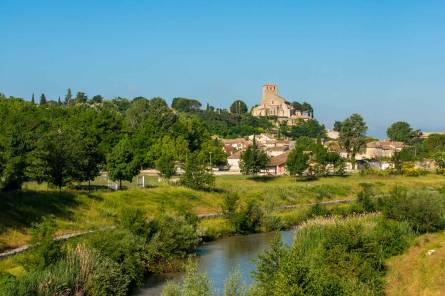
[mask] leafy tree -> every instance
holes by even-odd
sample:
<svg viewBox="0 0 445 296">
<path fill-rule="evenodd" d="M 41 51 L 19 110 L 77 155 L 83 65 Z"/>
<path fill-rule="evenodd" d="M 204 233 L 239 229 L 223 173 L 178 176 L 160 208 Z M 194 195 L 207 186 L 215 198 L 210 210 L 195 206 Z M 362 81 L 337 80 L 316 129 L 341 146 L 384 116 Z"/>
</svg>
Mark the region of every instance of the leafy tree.
<svg viewBox="0 0 445 296">
<path fill-rule="evenodd" d="M 262 170 L 266 169 L 267 164 L 269 161 L 269 157 L 264 151 L 257 147 L 256 141 L 254 137 L 253 144 L 249 146 L 246 150 L 241 153 L 240 160 L 240 167 L 242 174 L 247 175 L 256 175 Z"/>
<path fill-rule="evenodd" d="M 71 103 L 72 97 L 72 93 L 70 88 L 68 88 L 67 91 L 66 96 L 65 94 L 64 102 L 66 105 Z"/>
<path fill-rule="evenodd" d="M 445 169 L 445 152 L 443 151 L 442 151 L 434 154 L 434 160 L 437 166 L 441 169 Z"/>
<path fill-rule="evenodd" d="M 40 97 L 40 103 L 38 104 L 42 105 L 45 105 L 47 103 L 46 96 L 42 93 Z"/>
<path fill-rule="evenodd" d="M 357 114 L 352 114 L 351 116 L 343 121 L 340 126 L 341 126 L 339 133 L 339 142 L 342 147 L 346 151 L 351 162 L 353 167 L 355 167 L 355 156 L 366 143 L 366 136 L 367 126 L 363 119 L 361 115 Z"/>
<path fill-rule="evenodd" d="M 51 129 L 48 133 L 44 135 L 38 140 L 36 148 L 30 155 L 30 162 L 29 173 L 32 178 L 40 183 L 44 181 L 55 185 L 60 189 L 67 184 L 72 181 L 75 174 L 75 165 L 76 161 L 75 148 L 78 144 L 73 135 L 73 131 L 60 126 Z"/>
<path fill-rule="evenodd" d="M 258 284 L 259 288 L 264 292 L 264 295 L 272 295 L 273 289 L 273 285 L 270 284 L 274 282 L 280 268 L 280 265 L 284 262 L 288 252 L 288 250 L 283 244 L 280 233 L 276 233 L 270 245 L 269 249 L 262 254 L 260 254 L 256 260 L 256 269 L 253 273 L 253 276 Z"/>
<path fill-rule="evenodd" d="M 100 167 L 104 160 L 104 155 L 100 152 L 99 147 L 97 143 L 93 138 L 89 137 L 81 136 L 76 141 L 77 145 L 75 145 L 74 149 L 74 156 L 76 160 L 74 164 L 74 169 L 73 180 L 77 181 L 82 182 L 88 181 L 88 189 L 90 190 L 91 185 L 91 181 L 95 179 L 100 173 Z"/>
<path fill-rule="evenodd" d="M 96 95 L 92 97 L 91 102 L 91 103 L 98 104 L 102 103 L 104 99 L 101 95 Z"/>
<path fill-rule="evenodd" d="M 185 186 L 193 189 L 202 190 L 209 190 L 213 188 L 215 179 L 214 175 L 207 169 L 205 164 L 200 163 L 197 157 L 192 152 L 188 157 L 185 163 L 184 172 L 181 176 L 180 180 L 181 184 Z"/>
<path fill-rule="evenodd" d="M 230 112 L 236 114 L 240 114 L 247 113 L 248 109 L 246 104 L 242 101 L 241 100 L 237 100 L 233 102 L 230 107 Z"/>
<path fill-rule="evenodd" d="M 280 129 L 281 133 L 285 135 L 294 139 L 305 136 L 306 137 L 321 139 L 323 139 L 327 137 L 326 133 L 326 129 L 324 125 L 320 124 L 317 120 L 309 120 L 305 121 L 301 119 L 297 124 L 290 127 L 286 125 L 281 126 Z"/>
<path fill-rule="evenodd" d="M 112 103 L 117 109 L 120 113 L 124 114 L 130 106 L 130 103 L 128 99 L 120 97 L 119 97 L 112 99 Z"/>
<path fill-rule="evenodd" d="M 387 135 L 391 141 L 399 141 L 403 142 L 407 144 L 412 144 L 415 139 L 419 137 L 420 132 L 418 131 L 414 131 L 411 127 L 407 122 L 400 121 L 392 124 L 387 130 Z"/>
<path fill-rule="evenodd" d="M 107 162 L 107 168 L 109 177 L 114 181 L 119 181 L 119 188 L 122 188 L 122 181 L 125 180 L 131 182 L 133 178 L 137 175 L 139 171 L 139 167 L 137 162 L 135 161 L 135 157 L 131 147 L 130 140 L 126 137 L 121 139 L 118 144 L 114 147 L 109 156 Z"/>
<path fill-rule="evenodd" d="M 211 139 L 201 144 L 201 146 L 197 156 L 200 162 L 211 165 L 212 167 L 216 165 L 225 165 L 227 162 L 227 155 L 224 150 L 221 142 L 217 139 Z"/>
<path fill-rule="evenodd" d="M 75 99 L 74 99 L 76 103 L 87 103 L 88 99 L 87 95 L 83 92 L 79 92 L 81 91 L 77 92 Z"/>
<path fill-rule="evenodd" d="M 175 160 L 173 156 L 165 153 L 161 155 L 161 157 L 157 160 L 156 161 L 156 167 L 159 171 L 161 176 L 168 179 L 175 175 L 176 171 Z"/>
<path fill-rule="evenodd" d="M 335 121 L 334 124 L 333 130 L 339 132 L 340 132 L 342 124 L 342 122 L 340 121 Z"/>
<path fill-rule="evenodd" d="M 308 154 L 300 147 L 296 147 L 289 153 L 288 158 L 286 164 L 286 168 L 290 176 L 301 176 L 308 169 L 309 165 L 309 160 L 310 158 Z"/>
<path fill-rule="evenodd" d="M 177 98 L 173 98 L 172 103 L 172 108 L 178 111 L 187 112 L 198 110 L 200 109 L 202 105 L 198 100 L 194 99 L 190 99 L 178 97 Z"/>
</svg>

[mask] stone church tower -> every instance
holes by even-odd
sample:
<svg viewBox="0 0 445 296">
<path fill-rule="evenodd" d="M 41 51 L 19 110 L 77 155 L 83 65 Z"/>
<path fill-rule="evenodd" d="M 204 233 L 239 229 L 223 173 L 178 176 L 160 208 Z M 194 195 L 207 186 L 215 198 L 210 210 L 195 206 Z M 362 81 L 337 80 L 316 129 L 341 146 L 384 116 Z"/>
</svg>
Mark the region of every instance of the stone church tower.
<svg viewBox="0 0 445 296">
<path fill-rule="evenodd" d="M 264 84 L 262 91 L 262 97 L 261 104 L 252 110 L 252 116 L 271 116 L 284 117 L 289 118 L 291 115 L 291 107 L 289 103 L 285 99 L 278 95 L 278 86 L 273 84 Z"/>
<path fill-rule="evenodd" d="M 287 122 L 288 125 L 293 125 L 299 122 L 299 120 L 309 120 L 313 118 L 307 113 L 296 110 L 294 108 L 286 99 L 278 95 L 278 86 L 274 84 L 264 84 L 262 90 L 262 96 L 261 103 L 252 109 L 252 115 L 259 117 L 264 116 L 268 116 L 277 117 L 280 122 Z"/>
</svg>

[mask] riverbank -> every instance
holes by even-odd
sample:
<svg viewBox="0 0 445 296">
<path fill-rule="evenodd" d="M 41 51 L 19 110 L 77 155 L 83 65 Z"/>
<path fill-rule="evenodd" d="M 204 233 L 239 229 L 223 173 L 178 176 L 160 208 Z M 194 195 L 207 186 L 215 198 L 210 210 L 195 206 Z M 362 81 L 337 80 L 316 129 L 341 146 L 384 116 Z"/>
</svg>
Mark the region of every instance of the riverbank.
<svg viewBox="0 0 445 296">
<path fill-rule="evenodd" d="M 26 245 L 30 238 L 30 230 L 32 225 L 41 221 L 43 216 L 54 215 L 57 227 L 56 236 L 65 235 L 81 231 L 96 230 L 113 225 L 118 212 L 122 207 L 129 206 L 140 207 L 146 211 L 150 217 L 154 217 L 160 213 L 174 213 L 179 210 L 192 212 L 197 215 L 220 212 L 222 199 L 226 192 L 237 192 L 243 200 L 255 199 L 263 206 L 269 208 L 276 208 L 281 206 L 307 204 L 322 201 L 355 198 L 360 189 L 360 183 L 374 183 L 383 192 L 388 192 L 394 185 L 407 186 L 414 188 L 439 187 L 444 181 L 443 177 L 435 175 L 415 177 L 389 176 L 385 177 L 352 175 L 348 177 L 338 177 L 322 178 L 308 182 L 297 181 L 290 177 L 263 177 L 251 178 L 243 176 L 216 176 L 216 190 L 212 192 L 203 192 L 181 187 L 164 185 L 143 189 L 134 188 L 117 192 L 97 191 L 89 193 L 84 191 L 68 190 L 61 192 L 57 190 L 46 190 L 46 185 L 27 184 L 22 192 L 0 193 L 0 207 L 2 211 L 0 218 L 0 252 Z"/>
</svg>

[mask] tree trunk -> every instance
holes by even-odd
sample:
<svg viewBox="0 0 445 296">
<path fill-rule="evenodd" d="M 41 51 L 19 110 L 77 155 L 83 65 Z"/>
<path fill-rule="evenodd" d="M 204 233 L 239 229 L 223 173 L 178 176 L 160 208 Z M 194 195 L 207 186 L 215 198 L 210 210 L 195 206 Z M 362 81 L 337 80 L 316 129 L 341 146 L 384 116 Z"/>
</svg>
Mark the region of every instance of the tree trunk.
<svg viewBox="0 0 445 296">
<path fill-rule="evenodd" d="M 123 189 L 122 188 L 122 180 L 119 180 L 119 190 Z"/>
<path fill-rule="evenodd" d="M 90 185 L 91 181 L 92 180 L 88 180 L 88 192 L 92 191 L 91 190 L 91 183 Z"/>
</svg>

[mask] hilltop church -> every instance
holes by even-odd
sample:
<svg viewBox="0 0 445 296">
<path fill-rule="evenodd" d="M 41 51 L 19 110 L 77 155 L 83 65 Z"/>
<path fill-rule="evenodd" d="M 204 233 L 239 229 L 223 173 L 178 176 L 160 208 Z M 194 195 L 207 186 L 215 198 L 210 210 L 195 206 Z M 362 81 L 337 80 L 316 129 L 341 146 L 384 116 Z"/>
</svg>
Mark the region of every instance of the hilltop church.
<svg viewBox="0 0 445 296">
<path fill-rule="evenodd" d="M 280 122 L 287 122 L 288 125 L 295 125 L 298 121 L 302 120 L 306 121 L 313 118 L 310 112 L 298 110 L 284 98 L 278 95 L 278 86 L 273 84 L 265 84 L 263 87 L 261 105 L 255 106 L 252 110 L 252 115 L 259 117 L 264 116 L 268 116 L 277 117 Z"/>
</svg>

